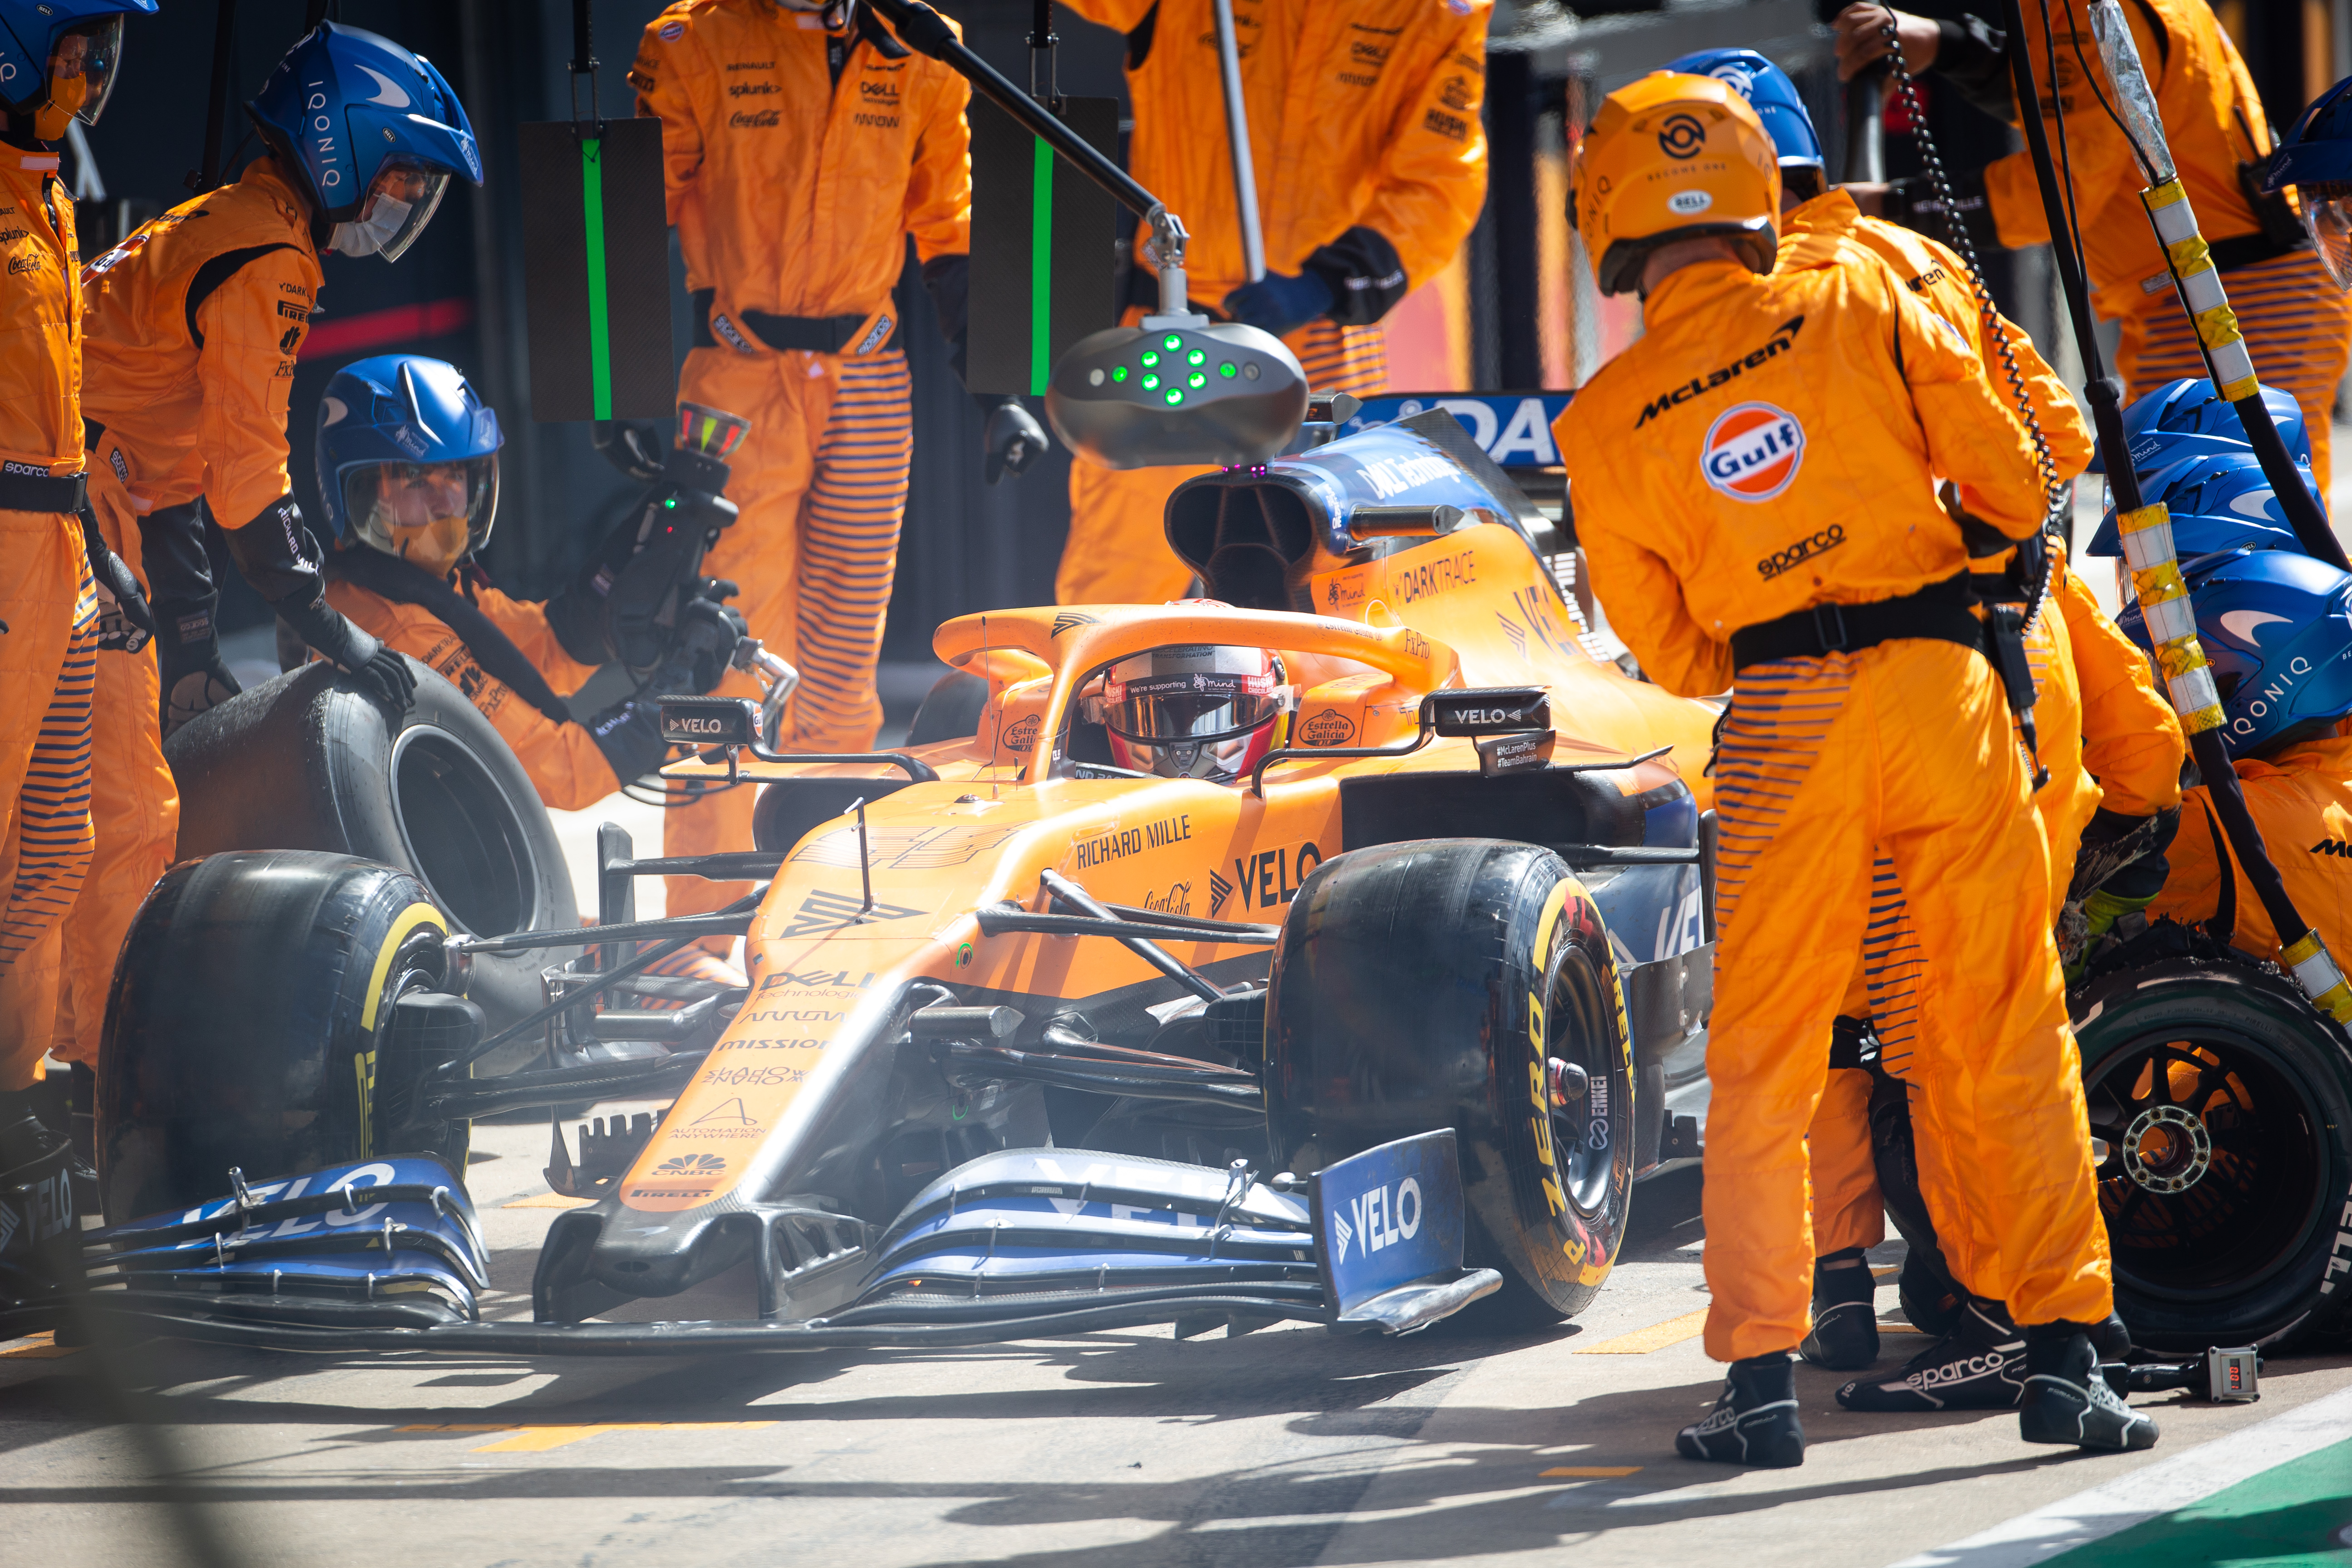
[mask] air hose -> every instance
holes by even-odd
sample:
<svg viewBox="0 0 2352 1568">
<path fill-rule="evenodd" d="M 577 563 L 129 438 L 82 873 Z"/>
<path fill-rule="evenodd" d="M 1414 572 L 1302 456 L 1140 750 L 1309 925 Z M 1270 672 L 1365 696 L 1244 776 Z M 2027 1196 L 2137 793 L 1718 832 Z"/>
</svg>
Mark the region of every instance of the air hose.
<svg viewBox="0 0 2352 1568">
<path fill-rule="evenodd" d="M 2296 911 L 2250 814 L 2221 735 L 2223 716 L 2214 679 L 2197 638 L 2193 609 L 2177 562 L 2165 504 L 2146 502 L 2124 440 L 2118 384 L 2108 375 L 2095 331 L 2079 239 L 2042 115 L 2031 110 L 2046 102 L 2064 155 L 2063 104 L 2038 93 L 2018 0 L 2006 0 L 2007 48 L 2021 123 L 2032 155 L 2072 324 L 2086 372 L 2085 393 L 2116 504 L 2126 559 L 2161 675 L 2231 848 L 2282 942 L 2282 957 L 2314 1005 L 2340 1023 L 2352 1022 L 2352 990 L 2322 938 Z M 2090 16 L 2113 81 L 2135 81 L 2164 174 L 2143 196 L 2224 396 L 2231 398 L 2252 438 L 2259 427 L 2284 455 L 2243 346 L 2164 145 L 2135 47 L 2115 0 L 2092 0 Z M 2265 468 L 2283 501 L 2306 493 L 2290 463 L 2283 479 Z M 2044 44 L 2056 77 L 2045 0 Z M 2142 147 L 2140 156 L 2153 177 L 2160 166 Z M 2340 547 L 2313 553 L 2341 563 Z M 2322 519 L 2317 529 L 2326 545 L 2336 545 Z M 2169 228 L 2195 245 L 2165 240 Z"/>
</svg>

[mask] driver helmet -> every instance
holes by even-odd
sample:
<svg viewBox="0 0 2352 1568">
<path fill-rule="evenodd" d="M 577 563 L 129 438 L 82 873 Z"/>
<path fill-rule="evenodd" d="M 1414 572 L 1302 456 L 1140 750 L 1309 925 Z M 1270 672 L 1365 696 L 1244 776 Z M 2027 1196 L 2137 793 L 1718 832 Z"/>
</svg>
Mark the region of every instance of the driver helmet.
<svg viewBox="0 0 2352 1568">
<path fill-rule="evenodd" d="M 12 114 L 30 117 L 35 139 L 48 143 L 65 135 L 70 121 L 98 122 L 119 73 L 124 15 L 155 13 L 156 0 L 0 0 L 0 105 Z"/>
<path fill-rule="evenodd" d="M 1099 709 L 1115 763 L 1134 772 L 1223 784 L 1246 776 L 1266 754 L 1286 743 L 1296 697 L 1280 658 L 1271 650 L 1250 646 L 1198 644 L 1161 647 L 1115 662 L 1104 676 Z"/>
<path fill-rule="evenodd" d="M 496 514 L 501 434 L 497 417 L 453 364 L 422 356 L 397 353 L 357 361 L 335 373 L 321 397 L 315 444 L 318 485 L 340 547 L 371 549 L 408 561 L 440 578 L 487 542 Z"/>
</svg>

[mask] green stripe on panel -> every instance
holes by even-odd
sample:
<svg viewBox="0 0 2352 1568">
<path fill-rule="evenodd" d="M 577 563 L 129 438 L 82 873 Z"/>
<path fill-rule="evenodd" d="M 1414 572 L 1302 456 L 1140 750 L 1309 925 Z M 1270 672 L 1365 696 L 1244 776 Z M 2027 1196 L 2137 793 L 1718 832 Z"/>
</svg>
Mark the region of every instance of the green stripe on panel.
<svg viewBox="0 0 2352 1568">
<path fill-rule="evenodd" d="M 1052 247 L 1052 196 L 1055 154 L 1045 141 L 1035 141 L 1033 171 L 1031 328 L 1031 394 L 1044 395 L 1050 374 L 1050 331 Z"/>
<path fill-rule="evenodd" d="M 611 420 L 613 405 L 604 206 L 602 196 L 600 139 L 582 139 L 585 244 L 588 275 L 589 331 L 593 416 L 599 421 Z"/>
</svg>

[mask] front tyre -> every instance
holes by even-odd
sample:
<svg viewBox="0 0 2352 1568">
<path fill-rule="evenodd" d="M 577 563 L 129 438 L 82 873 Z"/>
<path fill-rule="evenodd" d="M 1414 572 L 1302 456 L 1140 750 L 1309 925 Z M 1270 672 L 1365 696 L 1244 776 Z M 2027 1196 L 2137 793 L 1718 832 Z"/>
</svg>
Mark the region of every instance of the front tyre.
<svg viewBox="0 0 2352 1568">
<path fill-rule="evenodd" d="M 1314 1172 L 1384 1142 L 1451 1125 L 1456 1131 L 1467 1214 L 1466 1264 L 1497 1268 L 1507 1282 L 1486 1317 L 1551 1322 L 1582 1310 L 1609 1274 L 1625 1237 L 1633 1173 L 1633 1086 L 1625 1016 L 1601 912 L 1561 860 L 1538 847 L 1489 840 L 1422 840 L 1357 850 L 1324 862 L 1297 892 L 1275 954 L 1268 1005 L 1266 1091 L 1272 1147 L 1289 1170 Z"/>
<path fill-rule="evenodd" d="M 2178 958 L 2099 980 L 2083 998 L 2077 1028 L 2092 1132 L 2108 1146 L 2095 1173 L 2113 1258 L 2117 1310 L 2141 1346 L 2185 1352 L 2215 1344 L 2279 1342 L 2352 1319 L 2352 1060 L 2340 1036 L 2282 978 L 2252 967 Z"/>
</svg>

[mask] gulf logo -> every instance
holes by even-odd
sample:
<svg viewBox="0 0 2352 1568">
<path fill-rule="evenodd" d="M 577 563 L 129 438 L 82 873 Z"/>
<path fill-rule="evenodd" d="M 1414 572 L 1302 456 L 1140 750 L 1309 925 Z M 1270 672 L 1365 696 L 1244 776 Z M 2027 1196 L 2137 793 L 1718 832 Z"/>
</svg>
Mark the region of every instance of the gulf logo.
<svg viewBox="0 0 2352 1568">
<path fill-rule="evenodd" d="M 1780 495 L 1793 480 L 1801 466 L 1806 439 L 1800 421 L 1784 410 L 1764 402 L 1736 405 L 1718 416 L 1707 429 L 1701 457 L 1702 472 L 1708 485 L 1734 500 L 1745 502 L 1763 502 Z"/>
</svg>

